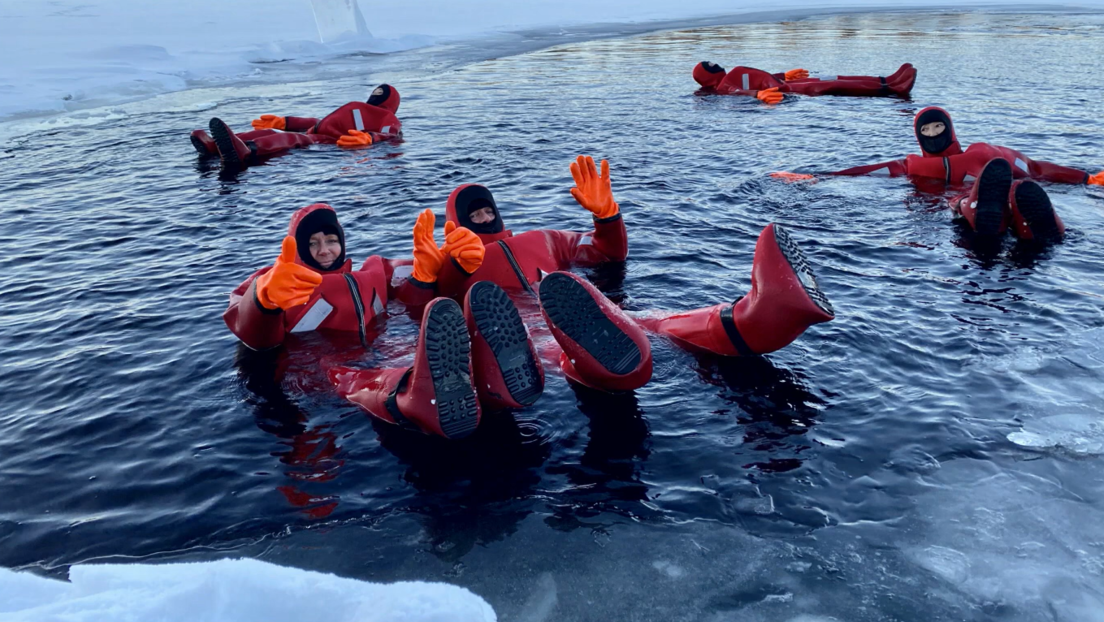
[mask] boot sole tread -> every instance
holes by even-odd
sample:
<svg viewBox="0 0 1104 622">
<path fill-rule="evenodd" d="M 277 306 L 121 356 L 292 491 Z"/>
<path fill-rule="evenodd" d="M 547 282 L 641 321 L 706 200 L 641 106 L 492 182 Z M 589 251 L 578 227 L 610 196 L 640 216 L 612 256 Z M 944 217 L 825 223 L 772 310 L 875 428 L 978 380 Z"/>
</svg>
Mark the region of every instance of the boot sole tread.
<svg viewBox="0 0 1104 622">
<path fill-rule="evenodd" d="M 462 438 L 472 433 L 478 425 L 478 405 L 470 374 L 471 346 L 465 319 L 459 305 L 449 299 L 433 305 L 426 320 L 425 341 L 424 347 L 434 388 L 439 424 L 445 435 L 451 439 Z"/>
<path fill-rule="evenodd" d="M 1000 234 L 1012 181 L 1012 172 L 1010 164 L 1003 160 L 997 160 L 986 165 L 977 183 L 979 187 L 978 197 L 975 215 L 975 230 L 978 235 L 989 236 L 995 236 Z"/>
<path fill-rule="evenodd" d="M 215 141 L 222 161 L 224 166 L 233 167 L 242 167 L 242 161 L 238 156 L 228 127 L 225 123 L 218 119 L 212 119 L 209 126 L 212 137 Z"/>
<path fill-rule="evenodd" d="M 529 337 L 518 310 L 506 292 L 493 283 L 485 281 L 474 284 L 470 296 L 470 307 L 477 329 L 492 351 L 511 398 L 516 402 L 524 406 L 532 405 L 543 393 L 543 382 L 539 367 L 531 349 Z"/>
<path fill-rule="evenodd" d="M 1062 236 L 1056 224 L 1053 206 L 1046 192 L 1037 184 L 1033 182 L 1024 182 L 1017 187 L 1015 195 L 1017 209 L 1031 231 L 1034 240 L 1045 242 L 1058 239 Z"/>
<path fill-rule="evenodd" d="M 785 228 L 775 224 L 775 238 L 782 254 L 798 278 L 809 297 L 821 310 L 834 317 L 834 309 L 826 294 L 820 289 L 814 273 L 803 252 Z"/>
<path fill-rule="evenodd" d="M 540 289 L 540 302 L 552 323 L 585 350 L 609 372 L 616 375 L 625 375 L 635 370 L 642 361 L 641 351 L 631 337 L 619 328 L 605 314 L 586 288 L 567 275 L 554 273 L 543 280 Z"/>
</svg>

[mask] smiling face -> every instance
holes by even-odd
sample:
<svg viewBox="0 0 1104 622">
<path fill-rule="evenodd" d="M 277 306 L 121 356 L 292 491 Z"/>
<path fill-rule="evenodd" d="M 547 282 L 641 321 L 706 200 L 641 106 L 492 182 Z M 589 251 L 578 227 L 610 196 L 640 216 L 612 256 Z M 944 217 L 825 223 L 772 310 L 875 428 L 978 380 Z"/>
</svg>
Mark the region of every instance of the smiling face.
<svg viewBox="0 0 1104 622">
<path fill-rule="evenodd" d="M 340 238 L 335 234 L 328 234 L 321 232 L 317 232 L 310 236 L 309 250 L 312 258 L 324 269 L 329 269 L 341 253 L 341 245 Z"/>
<path fill-rule="evenodd" d="M 945 123 L 937 121 L 925 124 L 919 129 L 922 136 L 934 138 L 942 134 L 946 129 Z"/>
</svg>

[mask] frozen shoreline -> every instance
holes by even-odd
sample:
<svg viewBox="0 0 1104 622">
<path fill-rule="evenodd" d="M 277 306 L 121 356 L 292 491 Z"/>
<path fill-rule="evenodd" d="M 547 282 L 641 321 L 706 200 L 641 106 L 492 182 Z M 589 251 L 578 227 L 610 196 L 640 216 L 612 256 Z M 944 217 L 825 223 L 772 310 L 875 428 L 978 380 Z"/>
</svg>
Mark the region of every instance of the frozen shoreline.
<svg viewBox="0 0 1104 622">
<path fill-rule="evenodd" d="M 918 11 L 1104 11 L 1104 0 L 1086 0 L 1065 5 L 978 0 L 965 7 L 915 1 L 888 6 L 884 0 L 782 0 L 770 12 L 752 8 L 752 3 L 708 0 L 691 8 L 655 2 L 643 3 L 618 0 L 594 8 L 578 0 L 532 2 L 520 7 L 501 0 L 475 0 L 458 9 L 456 3 L 422 0 L 396 5 L 363 7 L 372 37 L 351 38 L 330 44 L 320 44 L 308 0 L 274 0 L 259 12 L 253 5 L 224 7 L 209 0 L 138 15 L 126 9 L 127 0 L 100 0 L 93 4 L 65 0 L 47 5 L 26 0 L 12 0 L 0 10 L 0 26 L 10 35 L 0 42 L 0 54 L 23 61 L 0 66 L 0 138 L 35 132 L 43 119 L 100 111 L 90 117 L 107 116 L 111 107 L 182 91 L 240 85 L 300 83 L 371 72 L 390 53 L 437 45 L 449 45 L 454 66 L 570 42 L 680 28 L 746 23 L 788 21 L 847 13 Z"/>
</svg>

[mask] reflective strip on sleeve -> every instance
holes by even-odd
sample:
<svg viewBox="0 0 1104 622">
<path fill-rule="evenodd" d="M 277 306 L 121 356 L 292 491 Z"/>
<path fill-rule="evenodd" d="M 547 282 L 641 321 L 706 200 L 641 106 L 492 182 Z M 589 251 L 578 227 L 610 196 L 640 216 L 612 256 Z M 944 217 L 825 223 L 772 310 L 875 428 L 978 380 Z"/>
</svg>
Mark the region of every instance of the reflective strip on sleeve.
<svg viewBox="0 0 1104 622">
<path fill-rule="evenodd" d="M 743 90 L 750 90 L 750 84 L 749 75 L 745 73 L 746 74 L 742 74 L 742 86 Z"/>
<path fill-rule="evenodd" d="M 363 120 L 361 111 L 358 109 L 354 109 L 353 112 L 355 127 L 358 131 L 364 131 L 365 128 Z"/>
<path fill-rule="evenodd" d="M 1029 171 L 1028 165 L 1022 159 L 1018 158 L 1015 161 L 1015 165 L 1025 172 Z"/>
</svg>

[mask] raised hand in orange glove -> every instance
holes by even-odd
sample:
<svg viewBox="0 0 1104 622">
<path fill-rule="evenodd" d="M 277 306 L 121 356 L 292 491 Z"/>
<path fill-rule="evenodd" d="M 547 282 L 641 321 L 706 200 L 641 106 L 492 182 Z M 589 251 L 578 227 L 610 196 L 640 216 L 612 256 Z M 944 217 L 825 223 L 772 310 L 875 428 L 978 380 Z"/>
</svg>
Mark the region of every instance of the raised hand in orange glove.
<svg viewBox="0 0 1104 622">
<path fill-rule="evenodd" d="M 1104 171 L 1090 176 L 1087 182 L 1090 185 L 1099 185 L 1104 186 Z"/>
<path fill-rule="evenodd" d="M 815 178 L 813 175 L 788 172 L 775 172 L 770 174 L 770 177 L 783 180 L 787 183 L 793 183 L 801 181 L 813 180 L 815 184 Z"/>
<path fill-rule="evenodd" d="M 485 248 L 483 242 L 475 233 L 464 227 L 458 227 L 455 222 L 450 221 L 445 224 L 446 243 L 442 250 L 446 253 L 468 274 L 473 274 L 482 264 L 485 253 Z"/>
<path fill-rule="evenodd" d="M 284 117 L 270 114 L 264 114 L 258 119 L 252 120 L 251 125 L 255 130 L 270 129 L 284 130 L 286 127 L 286 121 Z"/>
<path fill-rule="evenodd" d="M 786 71 L 784 75 L 786 81 L 796 80 L 800 79 L 804 79 L 809 77 L 809 72 L 804 69 L 791 69 L 793 70 Z"/>
<path fill-rule="evenodd" d="M 434 235 L 436 218 L 431 209 L 426 209 L 419 215 L 414 227 L 414 267 L 413 278 L 423 283 L 433 283 L 437 281 L 438 275 L 447 256 L 453 258 L 461 268 L 469 274 L 473 273 L 481 266 L 485 252 L 483 243 L 476 234 L 465 228 L 459 227 L 453 222 L 446 223 L 445 230 L 446 244 L 442 247 L 438 247 Z"/>
<path fill-rule="evenodd" d="M 609 165 L 607 160 L 601 160 L 601 172 L 600 176 L 592 156 L 580 156 L 569 166 L 576 185 L 570 192 L 579 204 L 594 214 L 595 218 L 602 219 L 613 217 L 619 213 L 619 207 L 613 198 L 609 173 Z"/>
<path fill-rule="evenodd" d="M 757 91 L 756 98 L 767 104 L 777 104 L 781 102 L 784 97 L 782 93 L 780 93 L 778 87 Z"/>
<path fill-rule="evenodd" d="M 370 134 L 368 133 L 353 129 L 349 129 L 347 135 L 339 138 L 337 142 L 338 146 L 344 148 L 357 148 L 373 145 L 373 140 Z"/>
<path fill-rule="evenodd" d="M 256 296 L 261 305 L 268 309 L 274 310 L 278 308 L 285 310 L 304 304 L 309 300 L 316 287 L 322 283 L 322 276 L 310 269 L 295 263 L 297 255 L 297 245 L 294 237 L 286 236 L 282 243 L 281 253 L 271 269 L 256 279 Z"/>
<path fill-rule="evenodd" d="M 414 260 L 412 277 L 416 280 L 423 283 L 435 283 L 446 255 L 438 246 L 434 237 L 435 223 L 436 218 L 431 209 L 426 209 L 419 215 L 413 228 Z"/>
</svg>

